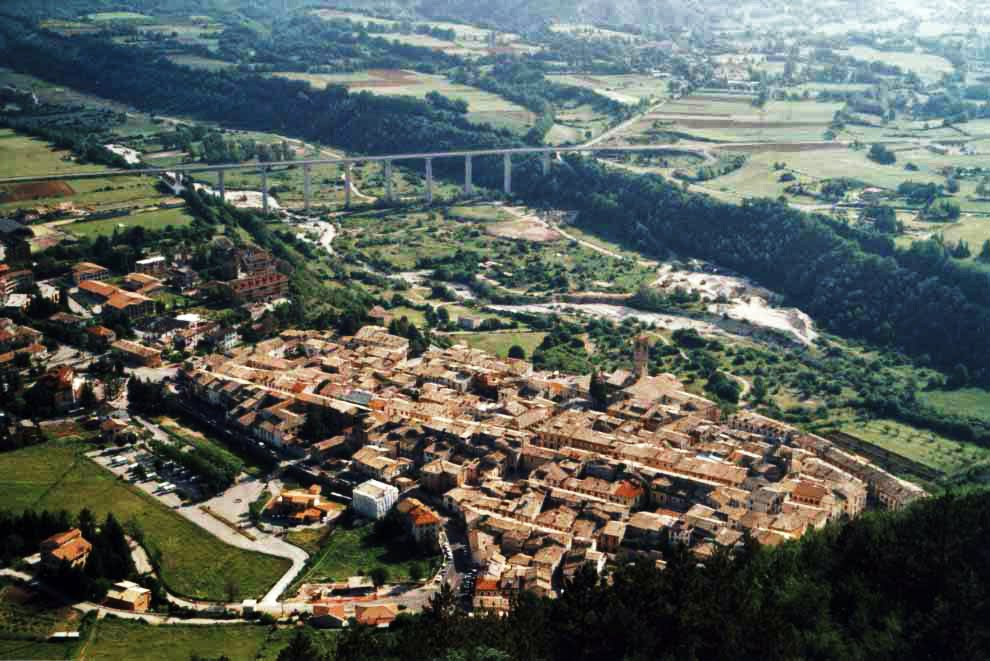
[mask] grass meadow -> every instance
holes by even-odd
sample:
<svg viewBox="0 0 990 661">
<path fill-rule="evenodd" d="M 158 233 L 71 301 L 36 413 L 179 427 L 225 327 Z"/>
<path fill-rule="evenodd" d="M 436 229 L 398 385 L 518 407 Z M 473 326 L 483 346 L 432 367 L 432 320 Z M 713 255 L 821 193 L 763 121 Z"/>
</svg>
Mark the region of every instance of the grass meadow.
<svg viewBox="0 0 990 661">
<path fill-rule="evenodd" d="M 124 483 L 83 455 L 84 446 L 63 442 L 51 442 L 4 454 L 0 464 L 0 491 L 6 495 L 0 507 L 9 510 L 40 509 L 77 511 L 89 507 L 99 519 L 111 512 L 124 523 L 136 522 L 144 532 L 146 547 L 161 556 L 161 575 L 170 590 L 185 596 L 213 600 L 226 600 L 227 576 L 236 580 L 241 597 L 258 596 L 268 589 L 289 566 L 287 560 L 244 550 L 228 545 L 164 506 L 150 496 Z"/>
</svg>

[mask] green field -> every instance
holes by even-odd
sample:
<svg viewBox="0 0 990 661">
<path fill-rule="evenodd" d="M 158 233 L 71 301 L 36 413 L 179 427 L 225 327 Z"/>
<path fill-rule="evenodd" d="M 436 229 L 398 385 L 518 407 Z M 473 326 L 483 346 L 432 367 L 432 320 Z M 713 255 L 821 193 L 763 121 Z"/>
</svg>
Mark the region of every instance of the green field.
<svg viewBox="0 0 990 661">
<path fill-rule="evenodd" d="M 98 165 L 82 165 L 70 159 L 71 155 L 66 151 L 53 150 L 43 141 L 16 133 L 10 129 L 0 129 L 0 178 L 43 175 L 48 174 L 71 174 L 103 171 L 105 167 Z"/>
<path fill-rule="evenodd" d="M 479 57 L 488 54 L 490 30 L 465 24 L 442 21 L 424 21 L 411 24 L 417 26 L 425 25 L 444 30 L 452 30 L 455 34 L 452 41 L 437 38 L 426 34 L 404 33 L 398 21 L 370 16 L 364 14 L 334 9 L 311 10 L 313 14 L 327 20 L 347 19 L 357 23 L 372 24 L 388 28 L 389 32 L 377 36 L 411 45 L 442 50 L 450 54 L 468 58 Z M 498 48 L 518 54 L 539 52 L 540 48 L 523 42 L 518 34 L 501 31 L 497 32 Z"/>
<path fill-rule="evenodd" d="M 543 340 L 546 334 L 541 332 L 499 332 L 495 333 L 459 333 L 448 336 L 456 344 L 466 344 L 470 346 L 504 358 L 513 345 L 519 345 L 525 350 L 527 359 L 531 357 L 533 353 Z"/>
<path fill-rule="evenodd" d="M 977 388 L 970 388 L 951 391 L 944 391 L 938 390 L 921 392 L 918 396 L 926 404 L 946 413 L 977 418 L 983 420 L 990 421 L 990 391 Z"/>
<path fill-rule="evenodd" d="M 865 46 L 856 45 L 846 51 L 836 51 L 840 54 L 850 55 L 858 59 L 866 61 L 877 61 L 901 67 L 905 71 L 910 70 L 915 72 L 923 79 L 929 81 L 938 80 L 943 73 L 951 73 L 953 69 L 952 64 L 943 57 L 931 54 L 888 51 L 881 51 Z"/>
<path fill-rule="evenodd" d="M 132 227 L 143 227 L 148 230 L 162 230 L 168 226 L 179 227 L 189 225 L 193 219 L 184 209 L 165 209 L 135 214 L 124 217 L 74 223 L 62 228 L 80 237 L 93 238 L 102 235 L 111 235 L 115 230 L 122 231 Z"/>
<path fill-rule="evenodd" d="M 276 629 L 261 625 L 232 624 L 208 626 L 186 625 L 154 626 L 117 619 L 107 619 L 99 622 L 85 650 L 85 659 L 96 661 L 100 660 L 137 659 L 144 661 L 187 661 L 195 655 L 211 659 L 223 656 L 234 661 L 244 659 L 275 659 L 294 634 L 291 629 Z"/>
<path fill-rule="evenodd" d="M 323 88 L 331 84 L 340 84 L 355 92 L 366 91 L 381 95 L 396 95 L 423 98 L 432 91 L 453 99 L 460 99 L 468 103 L 468 119 L 478 123 L 487 123 L 520 131 L 524 131 L 533 125 L 535 118 L 532 112 L 495 94 L 465 85 L 452 83 L 443 76 L 400 70 L 371 70 L 363 72 L 336 74 L 316 74 L 292 72 L 278 72 L 272 75 L 308 82 L 314 88 Z"/>
<path fill-rule="evenodd" d="M 249 475 L 257 477 L 265 471 L 266 467 L 261 465 L 249 454 L 240 450 L 240 448 L 229 446 L 214 436 L 210 430 L 203 428 L 192 419 L 186 418 L 181 421 L 163 417 L 155 420 L 167 433 L 175 438 L 178 442 L 196 447 L 206 447 L 220 453 L 226 460 L 234 464 L 239 462 L 243 464 L 243 470 Z"/>
<path fill-rule="evenodd" d="M 146 15 L 134 12 L 124 11 L 118 11 L 116 12 L 108 12 L 94 13 L 87 16 L 90 20 L 98 22 L 115 21 L 126 21 L 147 20 L 151 18 Z"/>
<path fill-rule="evenodd" d="M 384 567 L 389 573 L 389 582 L 412 580 L 411 572 L 414 565 L 419 567 L 422 579 L 428 578 L 438 563 L 438 556 L 426 559 L 417 552 L 414 545 L 404 542 L 387 546 L 373 539 L 373 525 L 368 524 L 358 527 L 338 526 L 320 542 L 314 539 L 314 531 L 308 530 L 290 532 L 286 539 L 291 543 L 295 543 L 305 549 L 315 549 L 317 544 L 321 544 L 310 565 L 296 580 L 296 586 L 305 583 L 339 581 L 351 576 L 364 575 L 379 567 Z"/>
<path fill-rule="evenodd" d="M 152 553 L 160 553 L 162 577 L 171 591 L 185 596 L 226 601 L 227 576 L 235 578 L 243 597 L 259 595 L 270 587 L 289 566 L 288 560 L 243 550 L 227 545 L 184 518 L 163 506 L 151 497 L 125 484 L 81 454 L 83 447 L 71 444 L 47 443 L 3 455 L 0 465 L 0 492 L 4 493 L 3 508 L 18 511 L 28 508 L 77 511 L 89 507 L 99 519 L 112 511 L 123 523 L 136 522 L 144 532 L 146 545 Z"/>
<path fill-rule="evenodd" d="M 73 631 L 77 628 L 78 612 L 39 593 L 35 593 L 15 583 L 8 584 L 0 579 L 0 659 L 30 658 L 39 659 L 68 658 L 73 643 L 47 643 L 48 636 L 58 631 Z"/>
<path fill-rule="evenodd" d="M 0 638 L 0 659 L 12 661 L 25 661 L 29 660 L 44 661 L 51 661 L 59 659 L 75 659 L 76 642 L 54 642 L 27 640 L 9 639 Z"/>
<path fill-rule="evenodd" d="M 228 658 L 232 661 L 250 660 L 263 661 L 275 661 L 296 633 L 293 627 L 275 627 L 247 624 L 234 624 L 203 626 L 189 625 L 152 626 L 110 617 L 98 622 L 89 642 L 85 648 L 85 658 L 89 661 L 114 661 L 128 659 L 140 659 L 144 661 L 187 661 L 195 656 L 204 659 Z M 311 640 L 325 652 L 333 649 L 336 632 L 310 630 Z"/>
<path fill-rule="evenodd" d="M 236 67 L 235 63 L 222 60 L 184 53 L 180 54 L 169 55 L 168 59 L 177 64 L 196 69 L 202 69 L 210 71 L 217 71 L 229 68 Z"/>
<path fill-rule="evenodd" d="M 919 430 L 895 421 L 881 419 L 861 422 L 850 421 L 841 425 L 840 430 L 890 451 L 950 475 L 967 469 L 977 464 L 984 464 L 990 462 L 990 449 L 955 441 L 932 432 Z"/>
<path fill-rule="evenodd" d="M 643 99 L 652 97 L 657 100 L 667 95 L 667 84 L 665 80 L 647 75 L 637 74 L 607 75 L 569 75 L 551 75 L 546 78 L 552 81 L 562 84 L 590 89 L 602 95 L 628 105 L 635 105 Z"/>
<path fill-rule="evenodd" d="M 70 202 L 77 206 L 96 210 L 157 205 L 164 196 L 155 188 L 155 179 L 148 177 L 121 177 L 112 179 L 90 179 L 66 182 L 56 186 L 11 184 L 0 187 L 4 195 L 0 200 L 0 210 L 36 207 Z M 45 142 L 0 128 L 0 177 L 19 177 L 52 174 L 74 174 L 98 172 L 107 169 L 100 165 L 77 163 L 69 152 L 53 149 Z"/>
</svg>

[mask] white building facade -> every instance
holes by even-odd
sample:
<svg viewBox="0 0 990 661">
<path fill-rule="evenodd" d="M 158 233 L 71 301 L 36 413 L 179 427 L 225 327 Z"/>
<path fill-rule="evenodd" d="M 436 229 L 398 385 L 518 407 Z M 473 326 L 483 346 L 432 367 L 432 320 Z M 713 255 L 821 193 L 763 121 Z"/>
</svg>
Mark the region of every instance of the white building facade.
<svg viewBox="0 0 990 661">
<path fill-rule="evenodd" d="M 378 520 L 384 517 L 397 502 L 399 493 L 397 487 L 375 480 L 369 480 L 356 487 L 353 491 L 352 505 L 355 511 L 362 516 L 374 520 Z"/>
</svg>

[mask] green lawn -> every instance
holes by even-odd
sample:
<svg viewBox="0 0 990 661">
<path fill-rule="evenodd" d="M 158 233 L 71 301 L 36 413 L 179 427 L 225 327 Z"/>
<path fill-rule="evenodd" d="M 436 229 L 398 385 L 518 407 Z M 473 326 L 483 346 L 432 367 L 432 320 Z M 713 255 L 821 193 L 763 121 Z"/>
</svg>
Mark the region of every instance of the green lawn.
<svg viewBox="0 0 990 661">
<path fill-rule="evenodd" d="M 193 218 L 183 209 L 163 209 L 122 217 L 74 223 L 64 228 L 79 236 L 91 238 L 102 235 L 111 235 L 115 229 L 122 231 L 131 227 L 139 226 L 149 230 L 160 230 L 170 225 L 176 227 L 186 226 L 192 222 Z"/>
<path fill-rule="evenodd" d="M 419 554 L 413 545 L 405 542 L 388 545 L 379 542 L 373 538 L 373 525 L 367 524 L 359 527 L 338 526 L 322 540 L 315 539 L 313 531 L 306 530 L 290 532 L 286 539 L 291 543 L 296 543 L 305 549 L 315 549 L 317 545 L 322 544 L 310 567 L 296 580 L 296 585 L 304 583 L 338 581 L 353 576 L 367 574 L 379 566 L 387 569 L 390 582 L 411 580 L 410 572 L 415 564 L 419 566 L 422 578 L 429 577 L 438 560 L 438 556 L 428 558 Z"/>
<path fill-rule="evenodd" d="M 152 553 L 160 553 L 162 578 L 171 590 L 181 595 L 214 600 L 226 600 L 227 577 L 235 578 L 242 597 L 255 596 L 265 592 L 289 566 L 288 560 L 236 548 L 226 544 L 137 489 L 125 484 L 81 454 L 82 447 L 68 443 L 47 443 L 3 455 L 0 465 L 0 491 L 5 495 L 1 507 L 17 511 L 27 508 L 76 511 L 89 507 L 99 519 L 111 511 L 123 522 L 137 522 L 144 532 L 146 544 Z"/>
<path fill-rule="evenodd" d="M 484 333 L 456 334 L 449 337 L 455 343 L 462 343 L 501 357 L 506 357 L 510 348 L 514 345 L 519 345 L 525 350 L 527 359 L 531 357 L 533 353 L 543 340 L 546 334 L 541 332 L 532 332 L 500 333 Z"/>
</svg>

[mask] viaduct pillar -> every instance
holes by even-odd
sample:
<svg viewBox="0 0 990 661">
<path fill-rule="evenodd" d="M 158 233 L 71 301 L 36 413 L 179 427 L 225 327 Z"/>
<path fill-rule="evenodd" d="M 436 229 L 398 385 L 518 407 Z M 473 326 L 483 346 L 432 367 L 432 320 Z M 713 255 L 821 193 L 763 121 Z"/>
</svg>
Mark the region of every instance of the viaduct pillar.
<svg viewBox="0 0 990 661">
<path fill-rule="evenodd" d="M 504 191 L 508 196 L 512 191 L 512 163 L 510 154 L 504 154 L 503 165 L 504 163 Z"/>
<path fill-rule="evenodd" d="M 465 170 L 464 193 L 467 196 L 471 196 L 474 194 L 474 190 L 472 178 L 472 155 L 465 155 Z"/>
<path fill-rule="evenodd" d="M 384 176 L 385 182 L 384 186 L 386 202 L 393 202 L 392 172 L 392 161 L 386 160 L 384 163 Z"/>
<path fill-rule="evenodd" d="M 344 178 L 345 208 L 350 208 L 352 199 L 352 164 L 350 163 L 345 165 Z"/>
<path fill-rule="evenodd" d="M 426 187 L 426 204 L 433 204 L 433 181 L 432 158 L 426 158 L 425 161 Z"/>
<path fill-rule="evenodd" d="M 551 152 L 542 152 L 541 158 L 543 171 L 543 176 L 549 175 L 551 166 Z"/>
<path fill-rule="evenodd" d="M 304 211 L 306 215 L 309 215 L 311 208 L 311 182 L 312 176 L 311 165 L 306 164 L 303 168 L 304 174 Z"/>
<path fill-rule="evenodd" d="M 268 175 L 267 168 L 263 168 L 261 172 L 262 196 L 262 210 L 264 215 L 268 215 L 269 211 L 268 192 Z"/>
<path fill-rule="evenodd" d="M 218 173 L 218 184 L 219 198 L 222 203 L 226 202 L 225 201 L 225 171 L 221 170 Z"/>
</svg>

